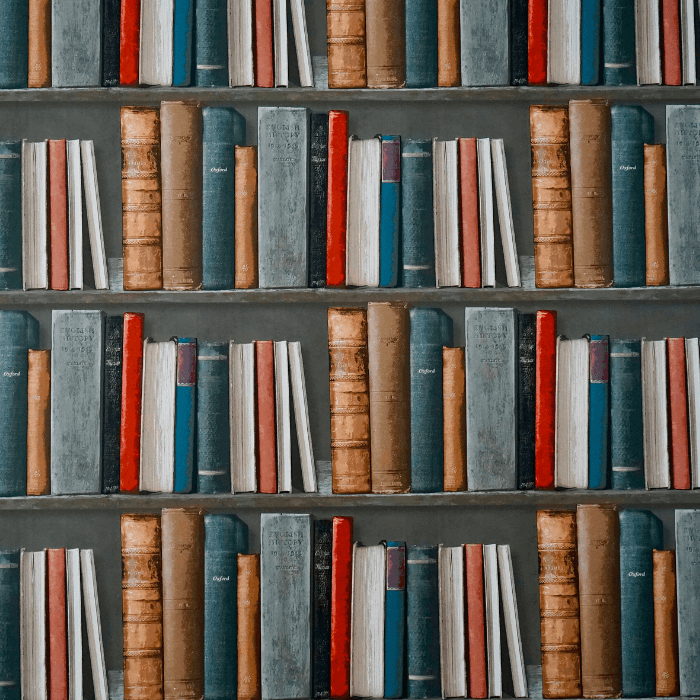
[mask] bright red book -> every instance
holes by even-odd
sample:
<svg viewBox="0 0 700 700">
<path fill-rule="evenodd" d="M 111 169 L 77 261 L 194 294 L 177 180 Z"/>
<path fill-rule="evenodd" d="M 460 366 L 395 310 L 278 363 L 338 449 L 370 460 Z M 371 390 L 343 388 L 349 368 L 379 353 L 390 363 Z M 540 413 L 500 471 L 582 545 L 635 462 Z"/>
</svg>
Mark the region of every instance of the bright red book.
<svg viewBox="0 0 700 700">
<path fill-rule="evenodd" d="M 459 173 L 461 222 L 462 286 L 468 288 L 481 288 L 481 269 L 478 190 L 477 159 L 477 149 L 476 138 L 458 138 L 458 143 L 460 175 Z"/>
<path fill-rule="evenodd" d="M 351 623 L 352 573 L 353 517 L 334 517 L 332 528 L 331 608 L 330 665 L 331 670 L 330 689 L 330 697 L 334 699 L 349 699 L 350 687 L 350 645 Z"/>
<path fill-rule="evenodd" d="M 547 56 L 548 34 L 548 0 L 529 0 L 528 9 L 528 85 L 544 85 L 547 81 Z"/>
<path fill-rule="evenodd" d="M 65 549 L 47 549 L 47 619 L 48 659 L 48 700 L 67 700 L 68 696 L 66 605 L 66 578 Z"/>
<path fill-rule="evenodd" d="M 685 338 L 667 338 L 668 394 L 669 449 L 671 466 L 671 481 L 673 489 L 690 489 L 690 471 L 687 394 L 686 375 Z"/>
<path fill-rule="evenodd" d="M 662 29 L 663 35 L 662 40 L 663 76 L 665 85 L 681 86 L 681 65 L 679 0 L 662 0 Z"/>
<path fill-rule="evenodd" d="M 483 563 L 483 549 L 481 544 L 464 544 L 465 562 L 466 600 L 466 622 L 468 646 L 468 680 L 469 698 L 487 698 L 487 677 L 484 600 Z"/>
<path fill-rule="evenodd" d="M 48 140 L 49 201 L 50 243 L 50 266 L 50 290 L 68 290 L 69 279 L 68 272 L 68 243 L 66 145 L 65 139 L 58 140 Z"/>
<path fill-rule="evenodd" d="M 139 84 L 139 53 L 140 31 L 140 12 L 141 4 L 140 0 L 122 0 L 121 5 L 120 28 L 120 84 L 126 86 Z"/>
<path fill-rule="evenodd" d="M 273 49 L 273 33 L 272 4 L 271 0 L 255 0 L 255 54 L 256 58 L 255 67 L 255 86 L 269 88 L 274 87 Z"/>
<path fill-rule="evenodd" d="M 274 351 L 273 340 L 254 342 L 255 351 L 256 400 L 255 406 L 257 429 L 256 433 L 257 449 L 258 478 L 259 492 L 270 494 L 277 493 L 277 468 L 276 445 L 275 410 L 274 357 Z"/>
<path fill-rule="evenodd" d="M 348 123 L 349 115 L 347 111 L 331 110 L 329 114 L 328 175 L 327 210 L 327 286 L 345 286 L 347 193 L 348 187 L 348 146 L 349 130 Z"/>
<path fill-rule="evenodd" d="M 143 358 L 144 328 L 144 314 L 126 312 L 124 316 L 122 370 L 121 431 L 120 460 L 120 492 L 134 492 L 139 491 L 140 452 Z"/>
<path fill-rule="evenodd" d="M 554 489 L 555 451 L 556 368 L 556 311 L 540 310 L 536 312 L 536 349 L 535 398 L 535 486 L 539 489 Z"/>
</svg>

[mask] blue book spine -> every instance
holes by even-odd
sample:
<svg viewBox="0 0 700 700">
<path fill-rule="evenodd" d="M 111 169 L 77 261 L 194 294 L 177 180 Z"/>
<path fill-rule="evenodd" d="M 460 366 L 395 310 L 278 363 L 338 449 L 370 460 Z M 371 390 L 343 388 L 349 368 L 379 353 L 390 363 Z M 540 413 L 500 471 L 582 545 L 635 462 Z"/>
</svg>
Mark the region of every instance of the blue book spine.
<svg viewBox="0 0 700 700">
<path fill-rule="evenodd" d="M 411 428 L 411 492 L 442 492 L 444 487 L 443 458 L 443 400 L 442 391 L 443 371 L 442 348 L 453 344 L 452 319 L 440 309 L 416 308 L 410 310 L 410 386 L 411 408 L 410 414 Z"/>
<path fill-rule="evenodd" d="M 379 286 L 384 287 L 393 287 L 398 286 L 400 253 L 400 218 L 401 184 L 400 170 L 401 160 L 401 136 L 382 136 L 382 167 L 380 225 L 380 277 Z"/>
<path fill-rule="evenodd" d="M 604 489 L 608 486 L 609 412 L 609 336 L 597 335 L 591 335 L 589 345 L 590 366 L 589 413 L 589 489 Z"/>
<path fill-rule="evenodd" d="M 402 542 L 388 541 L 386 545 L 386 587 L 385 610 L 385 671 L 384 698 L 404 698 L 404 661 L 406 622 L 406 544 Z"/>
<path fill-rule="evenodd" d="M 196 387 L 197 341 L 191 338 L 178 338 L 177 380 L 176 393 L 174 480 L 174 493 L 189 493 L 193 491 L 195 449 Z"/>
<path fill-rule="evenodd" d="M 229 365 L 228 344 L 222 343 L 202 342 L 198 348 L 196 379 L 197 389 L 196 411 L 197 415 L 197 492 L 202 493 L 231 493 L 230 468 L 229 393 Z"/>
<path fill-rule="evenodd" d="M 645 286 L 646 280 L 646 254 L 644 200 L 644 169 L 643 144 L 653 141 L 654 131 L 653 117 L 640 106 L 616 105 L 611 108 L 612 199 L 613 205 L 613 268 L 614 286 L 619 287 Z"/>
<path fill-rule="evenodd" d="M 678 644 L 680 695 L 686 697 L 700 695 L 700 646 L 698 642 L 700 634 L 700 559 L 697 555 L 698 540 L 700 542 L 700 509 L 675 509 L 676 576 L 677 603 L 678 617 Z"/>
<path fill-rule="evenodd" d="M 0 5 L 0 25 L 3 29 L 0 33 L 0 88 L 26 88 L 28 83 L 28 2 L 24 0 L 1 0 Z"/>
<path fill-rule="evenodd" d="M 636 85 L 635 26 L 635 15 L 634 0 L 603 0 L 603 71 L 604 85 Z"/>
<path fill-rule="evenodd" d="M 227 87 L 229 83 L 228 68 L 227 15 L 227 0 L 196 0 L 195 9 L 195 85 L 201 87 Z"/>
<path fill-rule="evenodd" d="M 20 675 L 21 671 L 20 660 L 20 572 L 19 568 L 20 556 L 20 550 L 2 550 L 0 554 L 0 700 L 20 700 Z"/>
<path fill-rule="evenodd" d="M 410 139 L 403 142 L 402 153 L 401 237 L 402 253 L 402 286 L 413 288 L 426 287 L 436 287 L 434 238 L 432 141 L 428 139 Z"/>
<path fill-rule="evenodd" d="M 234 223 L 235 179 L 235 146 L 245 145 L 246 121 L 234 108 L 218 107 L 205 107 L 202 111 L 203 176 L 202 185 L 202 288 L 210 290 L 234 289 Z"/>
<path fill-rule="evenodd" d="M 21 199 L 21 141 L 0 141 L 0 289 L 22 289 L 22 222 Z"/>
<path fill-rule="evenodd" d="M 438 57 L 437 46 L 438 40 L 437 21 L 437 3 L 429 0 L 405 0 L 405 47 L 406 69 L 406 88 L 423 88 L 436 87 L 438 78 Z"/>
<path fill-rule="evenodd" d="M 581 0 L 581 85 L 597 85 L 599 81 L 600 47 L 601 0 Z"/>
<path fill-rule="evenodd" d="M 191 85 L 192 69 L 192 56 L 195 14 L 194 9 L 194 0 L 174 0 L 173 19 L 173 63 L 172 86 L 187 86 Z"/>
<path fill-rule="evenodd" d="M 236 516 L 217 514 L 204 515 L 205 540 L 204 556 L 204 699 L 209 700 L 230 700 L 237 695 L 237 554 L 248 554 L 248 526 Z"/>
<path fill-rule="evenodd" d="M 653 566 L 652 549 L 663 549 L 663 527 L 661 521 L 648 510 L 626 510 L 619 513 L 620 533 L 620 569 L 622 668 L 622 692 L 624 697 L 655 697 L 655 684 Z"/>
<path fill-rule="evenodd" d="M 612 340 L 610 352 L 610 433 L 611 485 L 612 489 L 641 489 L 645 488 L 643 444 L 643 417 L 641 363 L 641 343 L 639 339 L 630 340 Z"/>
</svg>

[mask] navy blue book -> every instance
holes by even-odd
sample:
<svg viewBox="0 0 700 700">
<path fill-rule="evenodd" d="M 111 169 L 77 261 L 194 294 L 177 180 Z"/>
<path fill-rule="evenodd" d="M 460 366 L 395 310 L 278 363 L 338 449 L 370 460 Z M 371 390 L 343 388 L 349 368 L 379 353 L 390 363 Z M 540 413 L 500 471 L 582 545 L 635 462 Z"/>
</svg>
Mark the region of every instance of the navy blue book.
<svg viewBox="0 0 700 700">
<path fill-rule="evenodd" d="M 174 0 L 173 19 L 173 61 L 172 86 L 190 86 L 192 78 L 192 68 L 194 24 L 194 0 Z"/>
<path fill-rule="evenodd" d="M 310 171 L 309 216 L 309 285 L 313 288 L 325 287 L 326 280 L 327 221 L 328 161 L 329 118 L 328 112 L 311 114 Z"/>
<path fill-rule="evenodd" d="M 248 554 L 248 526 L 235 515 L 209 514 L 204 516 L 205 541 L 204 551 L 204 697 L 208 700 L 230 700 L 237 696 L 237 554 Z"/>
<path fill-rule="evenodd" d="M 202 112 L 203 177 L 202 184 L 202 288 L 211 290 L 234 289 L 234 237 L 235 145 L 244 146 L 246 134 L 246 120 L 233 108 L 221 107 L 203 107 Z"/>
<path fill-rule="evenodd" d="M 522 490 L 534 489 L 535 483 L 535 389 L 536 369 L 535 346 L 536 341 L 535 324 L 535 314 L 520 314 L 518 318 L 518 459 L 518 488 Z"/>
<path fill-rule="evenodd" d="M 407 654 L 407 698 L 441 698 L 439 632 L 438 546 L 429 546 L 409 545 L 407 549 L 406 568 L 407 612 L 406 624 Z"/>
<path fill-rule="evenodd" d="M 228 67 L 227 14 L 227 0 L 195 0 L 195 85 L 201 87 L 227 87 L 229 83 Z"/>
<path fill-rule="evenodd" d="M 663 549 L 663 527 L 661 521 L 648 510 L 624 510 L 619 513 L 621 620 L 622 661 L 622 697 L 655 697 L 655 682 L 653 566 L 652 549 Z"/>
<path fill-rule="evenodd" d="M 313 586 L 313 666 L 313 698 L 325 699 L 330 697 L 331 593 L 332 549 L 332 520 L 315 520 L 314 525 Z"/>
<path fill-rule="evenodd" d="M 600 45 L 601 0 L 581 0 L 581 85 L 597 85 L 599 81 Z"/>
<path fill-rule="evenodd" d="M 405 48 L 406 70 L 406 88 L 422 88 L 437 87 L 438 73 L 438 58 L 437 3 L 429 0 L 405 0 Z"/>
<path fill-rule="evenodd" d="M 21 178 L 21 141 L 0 141 L 0 289 L 22 289 L 22 226 L 21 193 L 22 189 Z"/>
<path fill-rule="evenodd" d="M 385 663 L 384 698 L 404 698 L 404 680 L 405 668 L 404 659 L 406 636 L 406 542 L 386 541 L 386 586 L 385 609 Z"/>
<path fill-rule="evenodd" d="M 635 24 L 635 15 L 634 0 L 603 0 L 603 82 L 607 85 L 636 85 Z"/>
<path fill-rule="evenodd" d="M 613 213 L 613 268 L 614 286 L 619 287 L 645 286 L 646 280 L 646 254 L 644 200 L 644 169 L 643 144 L 652 142 L 654 137 L 654 119 L 643 107 L 627 105 L 613 105 L 611 111 L 612 191 Z"/>
<path fill-rule="evenodd" d="M 402 163 L 401 232 L 402 256 L 402 286 L 411 288 L 426 287 L 436 287 L 434 235 L 432 141 L 428 139 L 406 139 L 402 145 Z"/>
<path fill-rule="evenodd" d="M 528 81 L 528 0 L 511 0 L 510 5 L 510 59 L 511 85 L 526 85 Z"/>
<path fill-rule="evenodd" d="M 609 337 L 605 335 L 589 335 L 589 344 L 590 370 L 589 375 L 589 489 L 604 489 L 608 487 L 609 421 Z"/>
<path fill-rule="evenodd" d="M 197 340 L 193 338 L 178 338 L 177 376 L 175 418 L 174 493 L 188 493 L 193 492 L 195 449 L 196 391 Z"/>
<path fill-rule="evenodd" d="M 102 493 L 118 493 L 120 486 L 121 413 L 122 371 L 122 357 L 124 320 L 123 315 L 106 316 L 105 323 L 105 340 L 103 382 L 104 399 L 103 408 L 104 413 L 102 435 Z"/>
<path fill-rule="evenodd" d="M 380 250 L 379 255 L 380 267 L 379 287 L 396 287 L 399 281 L 400 247 L 401 169 L 401 137 L 382 135 L 382 169 L 381 192 L 380 227 Z"/>
<path fill-rule="evenodd" d="M 106 87 L 115 87 L 120 85 L 120 32 L 121 0 L 102 0 L 103 4 L 102 23 L 102 85 Z"/>
<path fill-rule="evenodd" d="M 20 660 L 20 573 L 19 569 L 20 555 L 20 550 L 0 550 L 0 700 L 20 700 L 20 675 L 21 671 Z"/>
<path fill-rule="evenodd" d="M 410 349 L 411 443 L 411 492 L 443 492 L 443 404 L 442 387 L 443 373 L 442 350 L 443 346 L 451 346 L 453 341 L 452 319 L 441 309 L 429 308 L 412 308 L 410 312 Z"/>
<path fill-rule="evenodd" d="M 0 5 L 0 25 L 2 29 L 0 33 L 0 88 L 26 88 L 28 83 L 28 2 L 24 0 L 1 0 Z"/>
</svg>

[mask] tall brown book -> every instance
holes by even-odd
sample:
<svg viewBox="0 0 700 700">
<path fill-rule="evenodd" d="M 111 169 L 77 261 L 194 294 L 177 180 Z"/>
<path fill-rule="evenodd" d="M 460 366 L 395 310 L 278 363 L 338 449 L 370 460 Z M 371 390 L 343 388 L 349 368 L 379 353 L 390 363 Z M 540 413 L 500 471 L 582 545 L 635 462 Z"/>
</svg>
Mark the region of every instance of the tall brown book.
<svg viewBox="0 0 700 700">
<path fill-rule="evenodd" d="M 234 284 L 236 288 L 248 289 L 258 287 L 257 240 L 257 148 L 253 146 L 244 147 L 235 145 L 235 172 L 234 255 L 235 277 Z"/>
<path fill-rule="evenodd" d="M 443 406 L 444 492 L 467 491 L 466 448 L 466 394 L 465 371 L 465 351 L 463 347 L 443 347 Z"/>
<path fill-rule="evenodd" d="M 409 364 L 409 308 L 405 302 L 369 302 L 367 310 L 370 408 L 371 472 L 372 491 L 376 493 L 407 493 L 410 486 L 410 387 Z"/>
<path fill-rule="evenodd" d="M 238 577 L 237 584 L 237 604 L 238 608 L 237 619 L 237 671 L 238 675 L 237 686 L 237 700 L 257 700 L 261 697 L 260 632 L 261 617 L 260 600 L 260 554 L 237 554 Z"/>
<path fill-rule="evenodd" d="M 653 550 L 653 578 L 656 690 L 656 696 L 661 697 L 676 696 L 680 695 L 677 608 L 675 550 Z"/>
<path fill-rule="evenodd" d="M 371 491 L 370 436 L 367 331 L 367 313 L 363 308 L 328 308 L 328 335 L 330 366 L 330 394 L 332 485 L 333 493 L 366 493 Z"/>
<path fill-rule="evenodd" d="M 438 41 L 437 45 L 438 55 L 438 87 L 458 87 L 461 83 L 460 27 L 460 5 L 459 0 L 437 0 Z"/>
<path fill-rule="evenodd" d="M 202 104 L 194 101 L 170 101 L 161 103 L 161 143 L 163 258 L 163 288 L 171 290 L 194 290 L 202 288 Z"/>
<path fill-rule="evenodd" d="M 27 418 L 27 495 L 46 495 L 50 493 L 50 350 L 30 350 L 28 352 L 28 362 L 27 385 L 28 389 Z"/>
<path fill-rule="evenodd" d="M 149 290 L 162 288 L 161 204 L 160 155 L 160 118 L 158 108 L 125 106 L 121 108 L 122 189 L 123 233 L 123 289 L 128 290 Z"/>
<path fill-rule="evenodd" d="M 667 192 L 666 173 L 666 147 L 662 144 L 644 144 L 644 202 L 645 224 L 646 258 L 646 284 L 650 286 L 669 285 Z"/>
<path fill-rule="evenodd" d="M 365 31 L 365 0 L 327 0 L 326 8 L 327 20 L 328 88 L 362 88 L 367 86 Z"/>
<path fill-rule="evenodd" d="M 406 77 L 405 56 L 405 21 L 403 0 L 366 0 L 366 40 L 367 88 L 400 88 L 405 86 Z"/>
<path fill-rule="evenodd" d="M 539 288 L 551 288 L 570 287 L 574 284 L 573 262 L 572 213 L 569 140 L 569 119 L 567 106 L 533 105 L 530 109 L 530 126 L 532 169 L 533 215 L 535 270 L 535 285 Z"/>
<path fill-rule="evenodd" d="M 579 605 L 577 564 L 576 512 L 541 510 L 537 512 L 537 538 L 538 542 L 542 675 L 542 694 L 544 698 L 572 698 L 581 696 L 581 671 Z"/>
<path fill-rule="evenodd" d="M 51 86 L 51 0 L 28 0 L 28 88 L 45 88 Z"/>
<path fill-rule="evenodd" d="M 161 587 L 161 517 L 154 514 L 121 514 L 123 643 L 124 700 L 161 700 L 163 696 L 163 605 Z"/>
</svg>

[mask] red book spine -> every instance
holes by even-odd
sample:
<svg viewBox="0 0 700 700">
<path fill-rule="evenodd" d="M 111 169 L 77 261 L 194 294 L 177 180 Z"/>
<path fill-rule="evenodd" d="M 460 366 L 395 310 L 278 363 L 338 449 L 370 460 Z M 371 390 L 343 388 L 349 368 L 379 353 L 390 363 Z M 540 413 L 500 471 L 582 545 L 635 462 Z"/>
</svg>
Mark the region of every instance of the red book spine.
<svg viewBox="0 0 700 700">
<path fill-rule="evenodd" d="M 541 310 L 536 312 L 536 348 L 535 425 L 535 486 L 539 489 L 554 489 L 555 451 L 556 368 L 556 311 Z"/>
<path fill-rule="evenodd" d="M 470 698 L 487 698 L 487 683 L 484 596 L 483 569 L 483 550 L 481 544 L 464 544 L 465 563 L 467 635 L 468 647 L 468 684 Z"/>
<path fill-rule="evenodd" d="M 481 288 L 481 272 L 479 218 L 477 163 L 477 149 L 476 138 L 458 138 L 460 177 L 461 234 L 462 270 L 462 286 L 468 288 Z"/>
<path fill-rule="evenodd" d="M 681 86 L 680 29 L 679 6 L 678 0 L 662 0 L 662 29 L 663 33 L 662 42 L 663 69 L 664 85 Z"/>
<path fill-rule="evenodd" d="M 49 194 L 50 248 L 50 289 L 55 290 L 68 290 L 68 247 L 66 145 L 65 139 L 58 140 L 48 140 Z"/>
<path fill-rule="evenodd" d="M 144 327 L 144 314 L 126 312 L 124 316 L 122 374 L 121 429 L 120 462 L 120 492 L 135 492 L 139 490 L 140 451 L 142 388 Z"/>
<path fill-rule="evenodd" d="M 690 489 L 690 472 L 686 375 L 685 338 L 667 338 L 668 388 L 669 436 L 672 489 Z"/>
<path fill-rule="evenodd" d="M 270 88 L 274 87 L 273 58 L 272 0 L 255 0 L 255 51 L 256 55 L 255 70 L 255 85 L 259 87 Z"/>
<path fill-rule="evenodd" d="M 48 627 L 47 631 L 48 645 L 48 654 L 49 700 L 67 700 L 68 696 L 66 609 L 66 580 L 65 549 L 47 549 L 47 591 Z"/>
<path fill-rule="evenodd" d="M 528 9 L 528 85 L 544 85 L 547 81 L 547 55 L 548 33 L 548 0 L 529 0 Z"/>
<path fill-rule="evenodd" d="M 273 340 L 267 341 L 255 341 L 256 406 L 256 415 L 257 429 L 256 433 L 258 460 L 258 476 L 259 492 L 270 494 L 277 493 L 276 429 L 275 424 L 274 346 Z"/>
<path fill-rule="evenodd" d="M 331 110 L 329 114 L 328 177 L 327 208 L 327 286 L 345 286 L 347 208 L 348 172 L 348 146 L 349 130 L 348 123 L 349 115 L 347 111 Z"/>
<path fill-rule="evenodd" d="M 139 53 L 140 31 L 140 10 L 141 4 L 140 0 L 122 0 L 121 5 L 120 28 L 120 84 L 126 86 L 139 84 Z"/>
<path fill-rule="evenodd" d="M 332 529 L 331 610 L 331 633 L 330 666 L 331 670 L 330 689 L 330 697 L 334 699 L 348 699 L 350 690 L 350 643 L 351 621 L 352 571 L 353 517 L 334 517 Z"/>
</svg>

